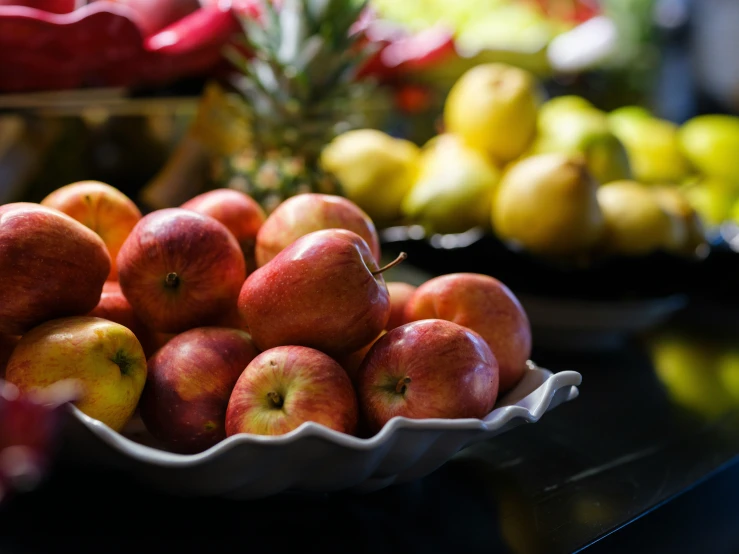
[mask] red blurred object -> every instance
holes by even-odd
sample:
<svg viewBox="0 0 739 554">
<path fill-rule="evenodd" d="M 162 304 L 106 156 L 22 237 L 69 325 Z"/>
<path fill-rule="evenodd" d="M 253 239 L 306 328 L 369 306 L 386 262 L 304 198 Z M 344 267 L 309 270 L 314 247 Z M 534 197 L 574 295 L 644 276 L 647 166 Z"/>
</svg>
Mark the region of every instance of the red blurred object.
<svg viewBox="0 0 739 554">
<path fill-rule="evenodd" d="M 431 107 L 433 99 L 433 94 L 427 87 L 411 84 L 405 84 L 398 87 L 395 97 L 397 107 L 404 112 L 411 114 L 423 112 Z"/>
<path fill-rule="evenodd" d="M 0 380 L 0 502 L 12 491 L 21 491 L 33 488 L 48 470 L 59 433 L 62 413 L 61 406 L 77 397 L 79 393 L 74 382 L 59 382 L 33 395 L 22 395 L 14 385 Z"/>
<path fill-rule="evenodd" d="M 70 3 L 62 0 L 27 1 L 22 6 L 16 1 L 0 0 L 0 92 L 18 92 L 69 89 L 91 86 L 147 86 L 163 84 L 182 77 L 208 74 L 223 61 L 222 50 L 233 34 L 240 31 L 236 11 L 252 18 L 258 13 L 256 0 L 233 2 L 204 2 L 200 8 L 197 2 L 170 0 L 98 0 L 69 11 Z"/>
<path fill-rule="evenodd" d="M 457 55 L 452 33 L 447 29 L 440 26 L 430 28 L 415 34 L 410 34 L 401 28 L 382 21 L 368 21 L 362 30 L 369 42 L 378 46 L 378 50 L 368 61 L 360 72 L 360 77 L 371 75 L 385 81 L 391 81 L 409 71 L 418 70 L 449 60 Z"/>
<path fill-rule="evenodd" d="M 582 23 L 600 14 L 600 10 L 597 0 L 527 0 L 533 2 L 546 14 L 552 17 L 562 20 L 577 23 Z"/>
<path fill-rule="evenodd" d="M 163 85 L 184 77 L 217 75 L 229 67 L 223 56 L 223 49 L 241 29 L 237 15 L 258 19 L 262 0 L 0 0 L 0 92 L 20 92 L 114 86 L 129 87 Z M 435 27 L 413 34 L 399 26 L 378 19 L 372 10 L 366 10 L 353 28 L 378 48 L 360 72 L 360 77 L 373 76 L 384 82 L 397 82 L 407 72 L 419 71 L 453 59 L 457 54 L 452 33 L 443 27 Z M 597 3 L 591 0 L 529 0 L 553 17 L 563 17 L 580 23 L 598 14 Z"/>
</svg>

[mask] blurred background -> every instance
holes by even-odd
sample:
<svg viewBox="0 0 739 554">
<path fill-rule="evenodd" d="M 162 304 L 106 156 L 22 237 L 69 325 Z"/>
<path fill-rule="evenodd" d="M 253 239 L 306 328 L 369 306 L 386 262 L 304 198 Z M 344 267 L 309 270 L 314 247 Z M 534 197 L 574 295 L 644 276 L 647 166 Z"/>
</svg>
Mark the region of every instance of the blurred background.
<svg viewBox="0 0 739 554">
<path fill-rule="evenodd" d="M 57 187 L 81 179 L 97 179 L 113 184 L 134 198 L 161 170 L 186 132 L 206 82 L 225 76 L 222 47 L 238 26 L 212 15 L 225 5 L 246 14 L 258 3 L 164 0 L 160 2 L 118 1 L 2 0 L 0 8 L 0 203 L 21 199 L 38 200 Z M 656 115 L 679 124 L 700 113 L 736 113 L 739 109 L 739 66 L 735 59 L 739 5 L 731 0 L 460 0 L 452 3 L 435 0 L 371 0 L 375 20 L 369 26 L 369 37 L 385 47 L 381 61 L 375 60 L 369 72 L 383 83 L 388 97 L 374 125 L 422 145 L 437 130 L 444 97 L 455 80 L 468 68 L 484 61 L 503 61 L 534 71 L 551 95 L 578 94 L 604 110 L 635 104 L 647 107 Z M 102 30 L 85 42 L 76 38 L 73 26 L 49 23 L 35 27 L 33 17 L 17 17 L 17 6 L 44 9 L 61 17 L 107 4 L 134 28 L 105 33 L 105 26 L 115 23 L 99 10 L 78 23 Z"/>
</svg>

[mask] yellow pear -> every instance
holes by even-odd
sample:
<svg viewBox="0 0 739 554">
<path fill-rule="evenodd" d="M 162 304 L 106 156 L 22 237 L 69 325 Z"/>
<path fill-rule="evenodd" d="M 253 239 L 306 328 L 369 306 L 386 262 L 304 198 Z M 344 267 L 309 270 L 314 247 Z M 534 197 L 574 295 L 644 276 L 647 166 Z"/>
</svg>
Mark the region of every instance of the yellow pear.
<svg viewBox="0 0 739 554">
<path fill-rule="evenodd" d="M 546 256 L 575 255 L 588 251 L 600 238 L 603 228 L 603 218 L 596 199 L 597 183 L 587 169 L 585 157 L 553 153 L 524 158 L 510 167 L 501 180 L 494 202 L 492 217 L 493 227 L 501 239 L 515 243 L 532 252 Z"/>
<path fill-rule="evenodd" d="M 706 242 L 704 225 L 700 216 L 689 201 L 684 191 L 674 186 L 666 185 L 655 185 L 650 189 L 663 209 L 683 223 L 685 230 L 684 234 L 685 239 L 675 250 L 690 253 L 694 252 L 697 247 Z"/>
<path fill-rule="evenodd" d="M 454 233 L 463 232 L 477 226 L 488 227 L 491 199 L 499 180 L 500 173 L 497 167 L 482 153 L 471 148 L 458 137 L 450 134 L 444 134 L 433 139 L 424 149 L 421 156 L 417 180 L 402 202 L 402 212 L 409 219 L 424 226 L 428 231 L 442 233 Z"/>
<path fill-rule="evenodd" d="M 728 115 L 703 115 L 694 118 L 683 125 L 678 133 L 682 150 L 696 168 L 706 176 L 723 180 L 733 184 L 739 193 L 739 118 Z"/>
<path fill-rule="evenodd" d="M 518 157 L 528 148 L 534 137 L 536 129 L 537 103 L 536 83 L 532 74 L 522 69 L 500 63 L 490 63 L 476 66 L 464 73 L 453 86 L 446 100 L 444 111 L 444 121 L 447 131 L 461 136 L 471 146 L 485 152 L 500 163 L 505 163 Z"/>
<path fill-rule="evenodd" d="M 627 107 L 612 112 L 609 116 L 609 121 L 612 131 L 624 145 L 628 154 L 635 180 L 644 183 L 680 182 L 690 174 L 691 168 L 687 160 L 682 154 L 678 138 L 678 127 L 671 122 L 653 117 L 641 107 Z"/>
<path fill-rule="evenodd" d="M 400 207 L 402 200 L 410 189 L 416 177 L 421 150 L 410 141 L 394 138 L 380 131 L 369 129 L 361 129 L 347 132 L 337 137 L 323 149 L 320 161 L 323 169 L 332 173 L 337 177 L 346 196 L 357 204 L 378 224 L 392 222 L 400 216 Z"/>
<path fill-rule="evenodd" d="M 594 111 L 599 112 L 591 102 L 584 98 L 574 95 L 565 95 L 551 98 L 541 105 L 538 112 L 538 127 L 540 131 L 551 129 L 561 121 L 563 116 L 566 117 L 569 113 L 589 112 Z M 605 126 L 607 129 L 607 121 Z"/>
<path fill-rule="evenodd" d="M 659 249 L 676 250 L 683 246 L 687 239 L 687 228 L 683 222 L 666 211 L 648 187 L 634 181 L 624 181 L 612 182 L 600 188 L 597 193 L 597 198 L 605 220 L 604 246 L 610 252 L 627 255 L 644 255 Z"/>
</svg>

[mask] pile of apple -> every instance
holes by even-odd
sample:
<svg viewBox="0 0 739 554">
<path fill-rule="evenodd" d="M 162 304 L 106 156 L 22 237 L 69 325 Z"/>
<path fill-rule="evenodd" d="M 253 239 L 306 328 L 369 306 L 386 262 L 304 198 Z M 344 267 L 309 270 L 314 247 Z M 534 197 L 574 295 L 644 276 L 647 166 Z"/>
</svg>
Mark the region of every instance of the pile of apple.
<svg viewBox="0 0 739 554">
<path fill-rule="evenodd" d="M 385 283 L 382 273 L 405 256 L 380 269 L 380 246 L 373 221 L 356 205 L 343 197 L 304 193 L 284 201 L 268 218 L 252 198 L 234 190 L 208 191 L 177 208 L 161 209 L 143 217 L 133 202 L 115 188 L 99 182 L 81 182 L 58 189 L 39 204 L 17 203 L 0 206 L 0 346 L 0 371 L 5 365 L 5 379 L 23 391 L 32 391 L 70 380 L 81 392 L 75 404 L 81 411 L 120 432 L 137 411 L 150 434 L 167 450 L 197 453 L 236 433 L 285 434 L 309 420 L 347 434 L 370 437 L 396 415 L 411 418 L 483 418 L 492 410 L 499 395 L 511 389 L 523 376 L 532 346 L 528 318 L 511 290 L 492 277 L 458 273 L 434 278 L 417 288 L 403 283 Z"/>
</svg>

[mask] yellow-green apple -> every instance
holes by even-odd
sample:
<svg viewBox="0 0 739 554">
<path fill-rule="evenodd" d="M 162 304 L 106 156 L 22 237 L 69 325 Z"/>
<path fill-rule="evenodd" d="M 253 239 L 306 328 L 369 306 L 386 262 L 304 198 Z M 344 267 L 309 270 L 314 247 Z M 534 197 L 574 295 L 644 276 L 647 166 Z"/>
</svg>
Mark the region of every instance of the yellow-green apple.
<svg viewBox="0 0 739 554">
<path fill-rule="evenodd" d="M 297 239 L 312 232 L 325 229 L 344 229 L 354 232 L 364 239 L 375 259 L 380 260 L 380 248 L 379 239 L 374 224 L 364 211 L 348 199 L 332 195 L 313 193 L 305 193 L 288 198 L 273 211 L 259 230 L 256 246 L 256 260 L 259 268 L 277 256 L 279 252 Z"/>
<path fill-rule="evenodd" d="M 504 284 L 490 276 L 468 273 L 455 273 L 434 278 L 421 285 L 406 306 L 405 316 L 407 321 L 437 318 L 451 321 L 479 333 L 491 348 L 499 365 L 499 388 L 501 393 L 508 391 L 520 380 L 526 369 L 526 363 L 531 354 L 532 338 L 529 320 L 518 299 Z"/>
<path fill-rule="evenodd" d="M 356 395 L 348 376 L 338 363 L 326 355 L 316 350 L 299 346 L 282 346 L 262 352 L 249 364 L 238 379 L 229 400 L 226 415 L 226 434 L 230 436 L 241 433 L 268 435 L 278 435 L 288 433 L 309 420 L 343 433 L 353 434 L 357 428 L 358 410 Z"/>
<path fill-rule="evenodd" d="M 4 376 L 7 363 L 15 347 L 20 340 L 20 336 L 12 335 L 0 334 L 0 379 Z"/>
<path fill-rule="evenodd" d="M 234 385 L 246 367 L 259 353 L 248 334 L 240 330 L 216 327 L 204 327 L 192 329 L 178 335 L 161 348 L 148 362 L 148 377 L 140 403 L 140 414 L 147 429 L 152 435 L 174 451 L 190 453 L 203 451 L 226 438 L 225 424 L 226 410 Z"/>
<path fill-rule="evenodd" d="M 83 181 L 64 186 L 54 191 L 41 201 L 42 205 L 59 210 L 91 229 L 101 237 L 111 255 L 111 266 L 108 279 L 117 280 L 116 257 L 121 246 L 135 225 L 142 217 L 140 210 L 128 197 L 117 189 L 105 183 L 94 181 Z"/>
<path fill-rule="evenodd" d="M 134 333 L 141 344 L 147 358 L 157 350 L 157 343 L 152 330 L 147 327 L 135 313 L 132 307 L 123 294 L 117 281 L 106 281 L 98 305 L 87 315 L 104 319 L 118 323 L 130 329 Z"/>
<path fill-rule="evenodd" d="M 375 343 L 363 361 L 358 374 L 358 396 L 364 422 L 370 432 L 376 433 L 392 418 L 398 416 L 415 419 L 436 418 L 483 418 L 493 409 L 498 393 L 499 372 L 496 358 L 483 338 L 472 330 L 452 322 L 438 319 L 429 319 L 409 323 L 390 331 Z"/>
<path fill-rule="evenodd" d="M 248 272 L 256 269 L 255 250 L 257 234 L 266 218 L 266 214 L 260 205 L 252 198 L 246 194 L 233 189 L 216 189 L 199 195 L 182 204 L 181 208 L 191 210 L 214 218 L 226 226 L 236 238 L 246 259 Z"/>
<path fill-rule="evenodd" d="M 72 380 L 80 384 L 81 396 L 74 404 L 85 414 L 104 423 L 116 431 L 122 429 L 134 412 L 145 384 L 147 373 L 146 359 L 142 348 L 132 331 L 120 324 L 99 318 L 84 316 L 76 316 L 49 321 L 40 325 L 23 335 L 11 356 L 6 369 L 6 379 L 24 392 L 47 387 L 59 381 Z"/>
<path fill-rule="evenodd" d="M 104 283 L 110 271 L 111 261 L 106 246 L 98 235 L 80 223 L 59 211 L 35 204 L 21 202 L 0 206 L 0 333 L 20 335 L 42 322 L 59 317 L 87 314 L 98 303 Z"/>
<path fill-rule="evenodd" d="M 390 298 L 390 316 L 385 329 L 389 331 L 406 323 L 405 316 L 405 307 L 418 287 L 402 282 L 386 282 Z"/>
<path fill-rule="evenodd" d="M 246 275 L 245 261 L 235 237 L 224 225 L 211 217 L 179 208 L 169 208 L 150 213 L 137 224 L 123 245 L 118 256 L 119 280 L 123 293 L 139 317 L 153 330 L 165 333 L 178 333 L 192 328 L 216 324 L 235 304 Z"/>
<path fill-rule="evenodd" d="M 248 277 L 239 296 L 238 305 L 258 349 L 265 350 L 279 346 L 294 345 L 311 347 L 331 355 L 344 355 L 359 349 L 366 345 L 384 329 L 389 315 L 389 298 L 382 272 L 365 241 L 355 233 L 341 229 L 328 229 L 311 233 L 297 239 L 266 265 L 260 268 Z"/>
</svg>

